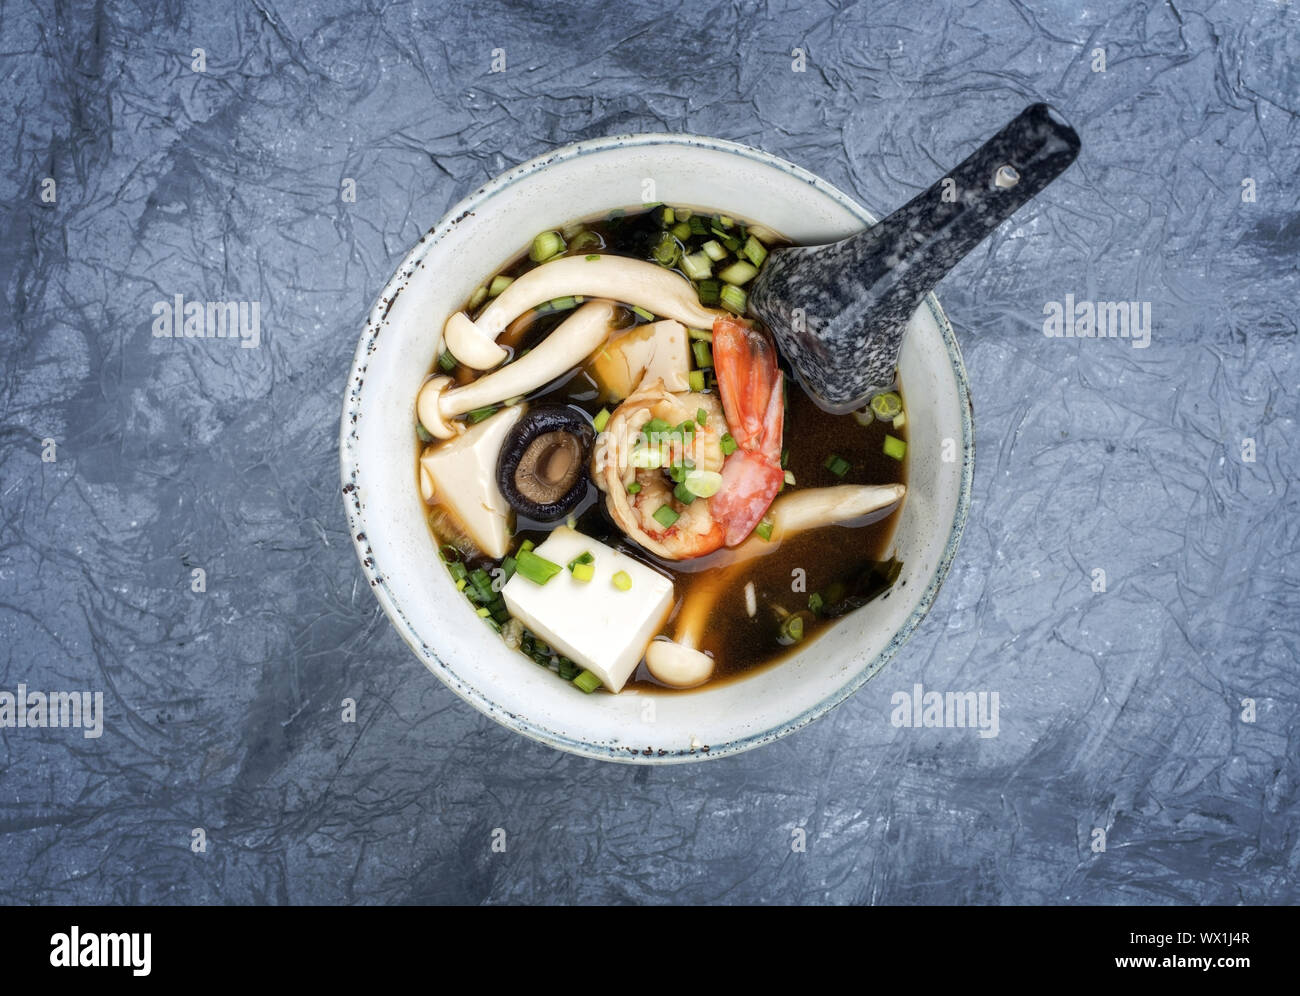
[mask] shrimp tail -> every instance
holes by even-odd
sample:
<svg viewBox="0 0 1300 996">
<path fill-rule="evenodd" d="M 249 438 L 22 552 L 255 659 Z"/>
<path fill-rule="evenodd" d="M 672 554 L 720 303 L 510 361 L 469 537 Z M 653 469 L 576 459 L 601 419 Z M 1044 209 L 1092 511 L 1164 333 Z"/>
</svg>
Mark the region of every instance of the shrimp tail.
<svg viewBox="0 0 1300 996">
<path fill-rule="evenodd" d="M 715 320 L 713 351 L 718 384 L 728 428 L 738 447 L 725 461 L 720 489 L 710 502 L 714 516 L 726 525 L 726 545 L 733 546 L 743 541 L 761 520 L 785 479 L 780 464 L 784 419 L 784 378 L 778 367 L 775 345 L 766 333 L 750 324 L 726 315 Z"/>
</svg>

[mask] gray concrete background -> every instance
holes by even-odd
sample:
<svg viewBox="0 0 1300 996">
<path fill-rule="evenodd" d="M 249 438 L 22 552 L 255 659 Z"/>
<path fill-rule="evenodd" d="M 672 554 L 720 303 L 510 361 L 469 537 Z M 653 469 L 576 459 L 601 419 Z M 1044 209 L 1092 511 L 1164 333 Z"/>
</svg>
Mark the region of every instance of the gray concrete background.
<svg viewBox="0 0 1300 996">
<path fill-rule="evenodd" d="M 0 4 L 3 322 L 0 326 L 0 689 L 101 690 L 107 719 L 99 740 L 68 729 L 0 729 L 0 903 L 788 902 L 793 903 L 1271 903 L 1296 902 L 1300 579 L 1296 420 L 1300 17 L 1287 2 L 1068 3 L 662 4 L 130 3 Z M 798 162 L 883 214 L 923 189 L 1032 100 L 1064 110 L 1084 138 L 1080 163 L 947 277 L 940 294 L 962 340 L 976 407 L 978 457 L 971 523 L 936 608 L 898 659 L 847 703 L 804 732 L 739 758 L 673 770 L 634 769 L 571 758 L 506 732 L 459 702 L 405 650 L 359 577 L 338 492 L 336 433 L 345 376 L 367 309 L 403 254 L 456 200 L 507 167 L 571 140 L 635 131 L 686 131 L 741 141 Z M 261 346 L 153 338 L 151 306 L 174 296 L 261 301 Z M 1000 692 L 1001 736 L 890 726 L 890 695 L 913 686 Z M 1152 345 L 1045 338 L 1042 307 L 1065 297 L 1152 302 Z M 358 701 L 358 722 L 339 721 L 344 697 Z M 505 854 L 489 851 L 495 827 L 508 831 Z M 356 179 L 356 203 L 340 200 L 343 178 Z M 207 592 L 191 592 L 192 569 L 206 571 Z M 792 72 L 793 49 L 806 50 L 807 72 Z"/>
</svg>

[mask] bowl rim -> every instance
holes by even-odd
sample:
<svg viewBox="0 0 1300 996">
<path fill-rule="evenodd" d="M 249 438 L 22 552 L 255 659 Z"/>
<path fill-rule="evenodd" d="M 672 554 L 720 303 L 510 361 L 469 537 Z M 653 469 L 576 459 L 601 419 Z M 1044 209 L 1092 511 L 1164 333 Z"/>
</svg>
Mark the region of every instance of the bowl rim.
<svg viewBox="0 0 1300 996">
<path fill-rule="evenodd" d="M 956 381 L 961 422 L 961 476 L 957 504 L 948 538 L 919 602 L 879 654 L 824 699 L 780 725 L 701 750 L 681 748 L 646 756 L 609 744 L 590 743 L 502 709 L 437 655 L 421 638 L 387 586 L 384 574 L 365 538 L 367 521 L 358 490 L 359 452 L 356 424 L 361 416 L 360 399 L 368 362 L 391 302 L 429 251 L 484 201 L 552 164 L 619 148 L 664 145 L 691 146 L 738 156 L 788 173 L 827 196 L 868 226 L 879 220 L 840 189 L 800 166 L 742 143 L 684 133 L 634 133 L 591 139 L 555 148 L 502 173 L 455 203 L 404 257 L 375 300 L 354 354 L 344 398 L 339 441 L 341 483 L 350 536 L 368 586 L 404 642 L 459 698 L 498 723 L 547 746 L 597 760 L 636 764 L 663 764 L 693 762 L 735 755 L 796 732 L 841 704 L 889 663 L 927 615 L 951 567 L 967 520 L 971 500 L 974 459 L 973 413 L 966 370 L 953 329 L 933 292 L 924 299 L 942 335 Z"/>
</svg>

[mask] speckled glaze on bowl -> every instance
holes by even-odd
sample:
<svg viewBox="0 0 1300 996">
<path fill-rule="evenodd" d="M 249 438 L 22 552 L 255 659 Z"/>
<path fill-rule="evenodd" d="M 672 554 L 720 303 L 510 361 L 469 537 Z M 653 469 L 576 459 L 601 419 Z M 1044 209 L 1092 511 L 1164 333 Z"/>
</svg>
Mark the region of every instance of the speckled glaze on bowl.
<svg viewBox="0 0 1300 996">
<path fill-rule="evenodd" d="M 695 136 L 646 134 L 592 140 L 559 149 L 506 172 L 459 203 L 412 249 L 379 297 L 359 342 L 345 396 L 340 439 L 341 476 L 347 515 L 364 575 L 394 626 L 424 664 L 466 702 L 511 729 L 559 749 L 598 759 L 639 763 L 672 763 L 721 757 L 759 746 L 805 726 L 844 700 L 886 664 L 925 617 L 951 564 L 968 511 L 973 465 L 973 429 L 965 371 L 953 331 L 932 294 L 918 311 L 899 360 L 910 434 L 907 500 L 893 542 L 905 566 L 893 592 L 844 618 L 797 656 L 749 677 L 686 693 L 585 694 L 504 646 L 497 634 L 478 619 L 437 558 L 416 484 L 412 438 L 417 390 L 441 350 L 441 325 L 483 279 L 521 250 L 535 232 L 647 200 L 706 207 L 754 219 L 803 244 L 839 240 L 874 222 L 870 214 L 842 192 L 791 163 L 738 144 Z"/>
</svg>

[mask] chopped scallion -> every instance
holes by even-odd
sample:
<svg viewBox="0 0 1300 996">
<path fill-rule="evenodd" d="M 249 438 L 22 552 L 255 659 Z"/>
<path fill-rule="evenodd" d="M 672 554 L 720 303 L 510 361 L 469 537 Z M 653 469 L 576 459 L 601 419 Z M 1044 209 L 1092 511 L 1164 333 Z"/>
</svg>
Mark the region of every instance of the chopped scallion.
<svg viewBox="0 0 1300 996">
<path fill-rule="evenodd" d="M 707 255 L 709 259 L 715 262 L 722 260 L 727 256 L 726 251 L 717 240 L 710 239 L 702 245 L 701 250 Z"/>
<path fill-rule="evenodd" d="M 712 274 L 712 268 L 709 257 L 702 252 L 697 252 L 683 256 L 681 262 L 683 272 L 692 280 L 699 281 L 709 278 Z"/>
<path fill-rule="evenodd" d="M 713 340 L 713 333 L 709 330 L 688 328 L 688 335 L 689 339 L 706 341 L 711 343 Z"/>
<path fill-rule="evenodd" d="M 759 522 L 754 531 L 759 537 L 765 541 L 770 541 L 773 533 L 773 520 L 765 518 Z"/>
<path fill-rule="evenodd" d="M 631 310 L 637 315 L 648 322 L 654 321 L 655 316 L 647 310 L 638 306 L 633 306 Z"/>
<path fill-rule="evenodd" d="M 698 288 L 698 294 L 701 304 L 707 307 L 715 306 L 720 302 L 720 289 L 721 285 L 719 281 L 712 279 L 700 281 Z"/>
<path fill-rule="evenodd" d="M 747 305 L 747 293 L 733 284 L 724 284 L 720 291 L 718 298 L 719 303 L 726 309 L 737 315 L 743 314 Z"/>
<path fill-rule="evenodd" d="M 720 440 L 720 448 L 724 456 L 729 455 L 735 451 L 738 447 L 736 440 L 732 437 L 730 433 L 724 433 Z"/>
<path fill-rule="evenodd" d="M 662 505 L 654 512 L 652 517 L 665 529 L 669 528 L 676 522 L 680 514 L 673 510 L 669 504 Z"/>
<path fill-rule="evenodd" d="M 870 402 L 870 407 L 875 416 L 883 421 L 890 421 L 903 411 L 901 398 L 897 393 L 887 392 L 874 396 Z"/>
<path fill-rule="evenodd" d="M 744 260 L 738 260 L 719 272 L 719 278 L 729 284 L 739 286 L 745 284 L 757 274 L 758 270 L 754 265 Z"/>
<path fill-rule="evenodd" d="M 708 412 L 703 408 L 698 408 L 696 415 L 696 423 L 701 427 L 707 426 L 708 416 Z"/>
<path fill-rule="evenodd" d="M 448 350 L 444 350 L 439 359 L 439 367 L 445 372 L 450 372 L 456 368 L 457 361 L 453 354 Z"/>
<path fill-rule="evenodd" d="M 638 494 L 642 489 L 642 485 L 638 482 L 634 481 L 626 486 L 626 493 L 632 495 Z"/>
<path fill-rule="evenodd" d="M 558 231 L 550 230 L 538 234 L 534 239 L 530 248 L 529 256 L 532 261 L 538 263 L 548 260 L 564 251 L 566 247 L 563 237 Z"/>
<path fill-rule="evenodd" d="M 599 677 L 589 670 L 584 670 L 573 679 L 572 683 L 585 693 L 590 694 L 602 686 L 602 683 Z"/>
<path fill-rule="evenodd" d="M 628 591 L 632 586 L 632 577 L 625 571 L 618 571 L 611 579 L 613 586 L 621 591 Z"/>
<path fill-rule="evenodd" d="M 842 478 L 848 473 L 851 468 L 851 463 L 837 454 L 831 454 L 823 464 L 833 474 L 837 477 Z"/>
<path fill-rule="evenodd" d="M 594 575 L 594 565 L 590 563 L 575 563 L 570 569 L 574 580 L 581 583 L 587 583 L 591 581 Z"/>
<path fill-rule="evenodd" d="M 711 346 L 708 342 L 697 340 L 692 343 L 692 349 L 697 368 L 706 368 L 714 366 Z"/>
<path fill-rule="evenodd" d="M 602 408 L 597 414 L 593 420 L 593 426 L 598 433 L 604 431 L 611 416 L 610 411 L 606 408 Z"/>
<path fill-rule="evenodd" d="M 517 573 L 535 584 L 544 585 L 562 569 L 559 565 L 540 556 L 531 550 L 525 550 L 521 549 L 517 557 Z"/>
<path fill-rule="evenodd" d="M 752 262 L 754 266 L 761 267 L 768 254 L 768 250 L 752 235 L 750 235 L 741 250 L 742 254 Z"/>
<path fill-rule="evenodd" d="M 421 423 L 417 421 L 416 428 L 417 437 L 423 442 L 427 443 L 433 441 L 434 437 Z"/>
<path fill-rule="evenodd" d="M 683 481 L 675 486 L 673 493 L 675 498 L 684 505 L 688 505 L 694 501 L 697 496 L 692 492 Z"/>
<path fill-rule="evenodd" d="M 820 593 L 814 592 L 809 596 L 808 605 L 809 610 L 816 614 L 820 613 L 824 605 L 824 601 Z"/>
<path fill-rule="evenodd" d="M 599 261 L 601 258 L 600 254 L 589 254 L 585 256 L 585 261 Z"/>
<path fill-rule="evenodd" d="M 498 275 L 493 278 L 489 286 L 488 291 L 488 297 L 496 297 L 506 289 L 514 280 L 506 275 Z"/>
<path fill-rule="evenodd" d="M 485 420 L 493 415 L 498 410 L 496 406 L 485 406 L 485 407 L 473 410 L 466 415 L 466 420 L 471 424 L 476 424 Z"/>
<path fill-rule="evenodd" d="M 688 373 L 688 379 L 690 391 L 699 393 L 705 390 L 704 372 L 700 370 L 693 370 Z"/>
<path fill-rule="evenodd" d="M 905 441 L 888 434 L 884 438 L 883 449 L 884 454 L 892 458 L 900 461 L 904 459 L 906 452 L 906 445 Z"/>
</svg>

